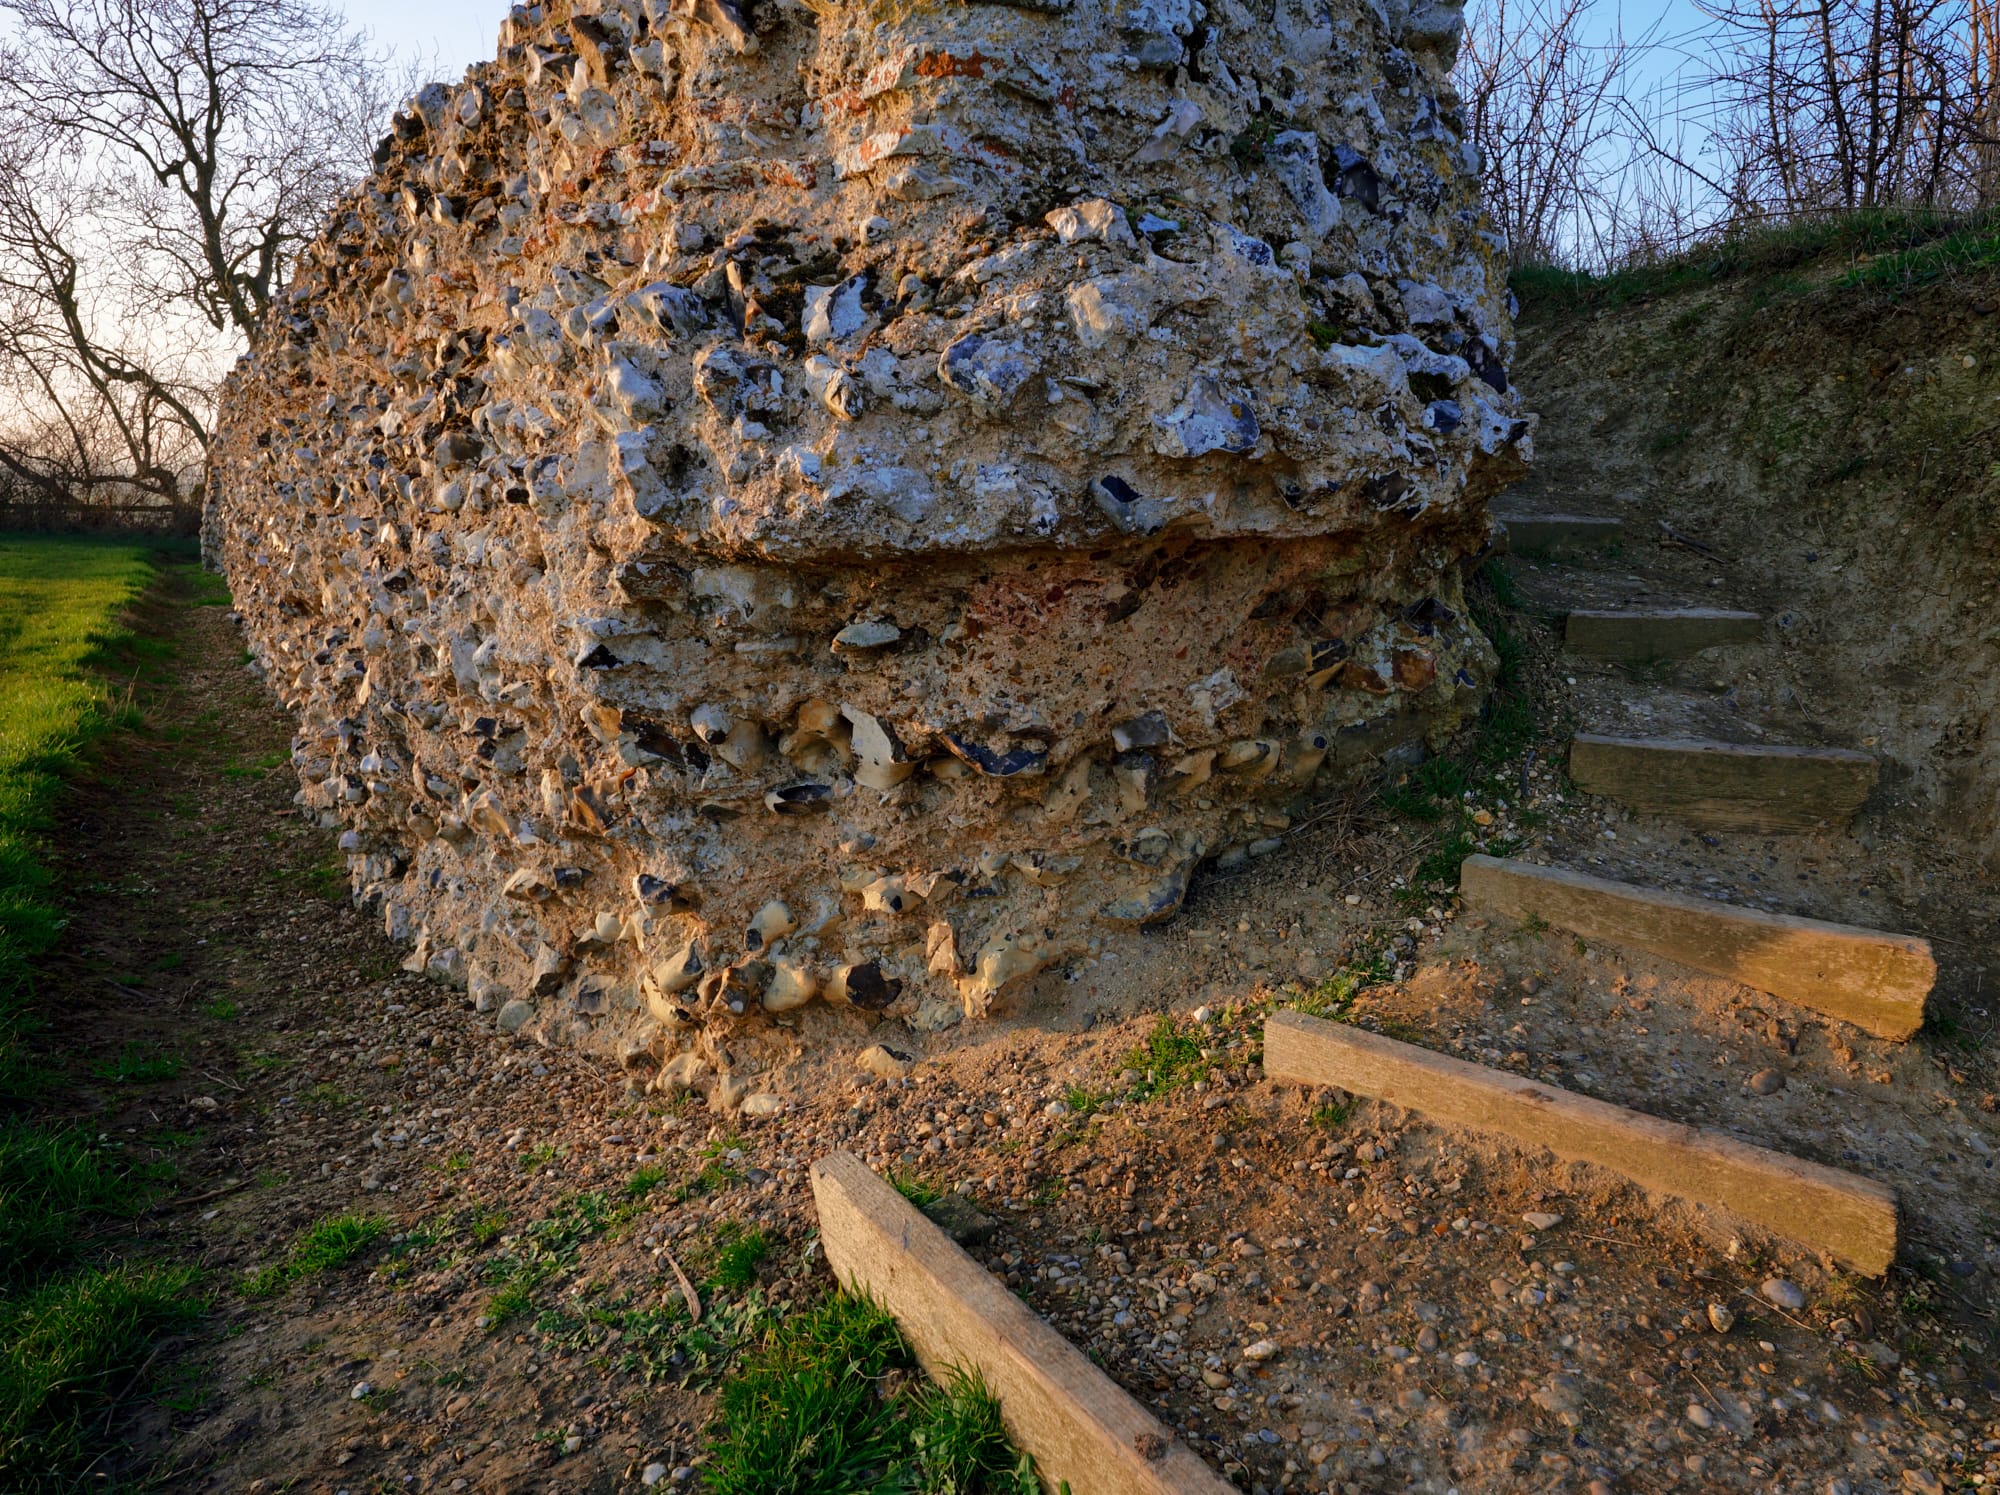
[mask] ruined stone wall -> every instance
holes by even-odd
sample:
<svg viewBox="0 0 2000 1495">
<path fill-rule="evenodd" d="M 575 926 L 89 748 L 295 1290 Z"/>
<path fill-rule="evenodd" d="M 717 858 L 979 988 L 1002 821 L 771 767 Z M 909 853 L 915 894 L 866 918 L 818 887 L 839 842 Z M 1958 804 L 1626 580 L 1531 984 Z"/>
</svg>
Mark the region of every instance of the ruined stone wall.
<svg viewBox="0 0 2000 1495">
<path fill-rule="evenodd" d="M 413 100 L 225 392 L 207 535 L 233 586 L 257 661 L 298 717 L 302 803 L 342 833 L 356 886 L 423 967 L 463 981 L 501 1026 L 652 1056 L 677 1081 L 708 1073 L 724 1106 L 752 1091 L 773 1027 L 842 1021 L 809 1002 L 888 1012 L 929 1028 L 981 1013 L 1023 978 L 1176 912 L 1199 865 L 1271 838 L 1300 794 L 1418 736 L 1437 740 L 1477 705 L 1491 657 L 1459 599 L 1461 566 L 1486 540 L 1485 497 L 1519 469 L 1531 429 L 1504 374 L 1512 351 L 1501 270 L 1444 74 L 1461 20 L 1451 7 L 1333 0 L 1068 0 L 849 7 L 708 0 L 592 0 L 512 11 L 495 61 Z"/>
</svg>

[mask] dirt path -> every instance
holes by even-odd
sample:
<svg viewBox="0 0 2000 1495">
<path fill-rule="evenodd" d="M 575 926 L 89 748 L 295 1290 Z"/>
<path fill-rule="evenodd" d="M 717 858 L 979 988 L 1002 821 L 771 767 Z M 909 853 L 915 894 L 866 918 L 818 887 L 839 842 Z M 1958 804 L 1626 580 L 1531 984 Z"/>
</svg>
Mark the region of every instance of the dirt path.
<svg viewBox="0 0 2000 1495">
<path fill-rule="evenodd" d="M 1253 1491 L 1747 1488 L 1936 1490 L 2000 1469 L 1980 1219 L 1916 1230 L 1922 1256 L 1877 1285 L 1579 1168 L 1551 1167 L 1378 1106 L 1266 1085 L 1257 1067 L 1261 1013 L 1304 988 L 1377 1030 L 1815 1154 L 1816 1090 L 1752 1112 L 1735 1101 L 1738 1073 L 1772 1062 L 1821 1064 L 1849 1039 L 1660 966 L 1544 933 L 1476 927 L 1405 881 L 1442 829 L 1415 831 L 1338 805 L 1292 828 L 1282 850 L 1203 886 L 1181 921 L 1114 960 L 1048 977 L 1020 1008 L 977 1030 L 925 1036 L 816 1008 L 797 1024 L 786 1115 L 755 1128 L 648 1089 L 649 1067 L 619 1074 L 497 1034 L 461 995 L 400 971 L 403 953 L 346 902 L 329 835 L 293 814 L 285 719 L 250 677 L 223 611 L 188 605 L 185 577 L 147 623 L 174 645 L 181 686 L 148 702 L 149 732 L 119 741 L 69 803 L 59 862 L 76 918 L 44 991 L 89 1079 L 78 1106 L 140 1164 L 172 1167 L 180 1190 L 141 1243 L 207 1264 L 217 1303 L 202 1332 L 164 1357 L 165 1387 L 126 1415 L 131 1470 L 157 1469 L 175 1491 L 543 1491 L 696 1488 L 712 1385 L 733 1350 L 791 1301 L 824 1291 L 804 1177 L 810 1159 L 839 1146 L 975 1205 L 983 1258 L 1213 1461 Z M 1536 730 L 1464 806 L 1553 849 L 1585 846 L 1603 824 L 1546 766 L 1569 712 L 1540 644 Z M 1912 1087 L 1928 1052 L 1880 1055 L 1857 1041 L 1849 1063 L 1903 1067 L 1904 1121 L 1870 1100 L 1886 1142 L 1942 1167 L 1967 1086 Z M 855 1057 L 878 1042 L 914 1057 L 907 1079 L 862 1073 Z M 332 1217 L 357 1245 L 346 1264 L 315 1265 L 296 1243 L 341 1255 Z"/>
</svg>

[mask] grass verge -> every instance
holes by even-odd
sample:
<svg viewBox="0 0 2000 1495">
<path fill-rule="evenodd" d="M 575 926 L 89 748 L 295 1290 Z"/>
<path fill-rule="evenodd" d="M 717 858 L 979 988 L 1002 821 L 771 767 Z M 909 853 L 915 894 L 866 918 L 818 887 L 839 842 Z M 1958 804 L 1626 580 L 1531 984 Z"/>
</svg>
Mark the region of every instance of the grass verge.
<svg viewBox="0 0 2000 1495">
<path fill-rule="evenodd" d="M 132 637 L 120 620 L 155 577 L 144 547 L 100 540 L 0 535 L 0 1488 L 23 1494 L 104 1486 L 103 1458 L 116 1407 L 143 1380 L 161 1337 L 184 1327 L 204 1310 L 192 1268 L 107 1260 L 101 1238 L 110 1223 L 145 1209 L 153 1187 L 83 1133 L 32 1121 L 23 1111 L 50 1092 L 63 1067 L 30 1054 L 29 1041 L 42 1025 L 33 1008 L 35 959 L 53 948 L 65 925 L 41 851 L 63 778 L 77 767 L 95 737 L 139 720 L 133 701 L 101 678 L 113 651 L 159 654 L 165 647 Z"/>
<path fill-rule="evenodd" d="M 1922 208 L 1877 208 L 1826 214 L 1734 233 L 1652 262 L 1628 266 L 1600 275 L 1543 265 L 1523 266 L 1513 273 L 1510 283 L 1530 314 L 1573 314 L 1734 280 L 1753 282 L 1780 279 L 1811 266 L 1850 266 L 1835 284 L 1843 288 L 1901 289 L 2000 264 L 2000 211 L 1965 214 Z"/>
<path fill-rule="evenodd" d="M 848 1495 L 861 1490 L 887 1495 L 1042 1495 L 1031 1460 L 1013 1449 L 1001 1424 L 997 1401 L 976 1374 L 952 1369 L 938 1384 L 924 1380 L 891 1316 L 865 1299 L 840 1294 L 780 1322 L 721 1387 L 705 1484 L 720 1495 Z"/>
</svg>

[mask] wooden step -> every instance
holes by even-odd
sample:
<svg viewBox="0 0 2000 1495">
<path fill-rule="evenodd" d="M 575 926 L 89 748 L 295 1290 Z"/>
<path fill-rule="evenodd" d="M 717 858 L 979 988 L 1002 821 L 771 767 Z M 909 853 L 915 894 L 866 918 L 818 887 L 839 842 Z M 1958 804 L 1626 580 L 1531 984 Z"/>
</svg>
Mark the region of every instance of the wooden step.
<svg viewBox="0 0 2000 1495">
<path fill-rule="evenodd" d="M 1504 529 L 1506 550 L 1516 554 L 1549 552 L 1561 549 L 1600 549 L 1622 535 L 1622 521 L 1616 518 L 1559 514 L 1533 515 L 1524 514 L 1504 515 L 1495 516 Z"/>
<path fill-rule="evenodd" d="M 1516 1075 L 1468 1063 L 1355 1028 L 1287 1011 L 1272 1015 L 1265 1029 L 1264 1070 L 1269 1079 L 1342 1088 L 1455 1124 L 1609 1169 L 1648 1189 L 1725 1210 L 1808 1248 L 1829 1252 L 1867 1275 L 1881 1275 L 1894 1261 L 1899 1235 L 1895 1192 L 1882 1183 L 1745 1143 L 1720 1132 L 1668 1121 Z"/>
<path fill-rule="evenodd" d="M 1724 645 L 1755 642 L 1761 635 L 1762 618 L 1757 613 L 1705 608 L 1578 610 L 1567 614 L 1564 644 L 1569 652 L 1583 658 L 1618 661 L 1642 661 L 1688 655 Z"/>
<path fill-rule="evenodd" d="M 1872 790 L 1880 767 L 1871 755 L 1844 749 L 1751 745 L 1692 739 L 1650 739 L 1576 734 L 1570 756 L 1570 775 L 1584 792 L 1605 795 L 1640 813 L 1669 815 L 1716 828 L 1761 831 L 1844 828 Z"/>
<path fill-rule="evenodd" d="M 1235 1491 L 1160 1422 L 852 1153 L 835 1153 L 812 1164 L 811 1179 L 826 1258 L 844 1287 L 872 1298 L 894 1316 L 921 1363 L 935 1375 L 954 1367 L 977 1370 L 998 1399 L 1005 1426 L 1019 1448 L 1033 1456 L 1046 1489 L 1068 1487 L 1080 1495 L 1235 1495 Z"/>
<path fill-rule="evenodd" d="M 1461 892 L 1467 907 L 1520 919 L 1538 919 L 1596 942 L 1646 951 L 1700 971 L 1733 980 L 1896 1041 L 1906 1040 L 1921 1027 L 1927 998 L 1935 983 L 1936 965 L 1928 940 L 1847 925 L 1759 911 L 1515 860 L 1473 855 L 1461 864 Z"/>
</svg>

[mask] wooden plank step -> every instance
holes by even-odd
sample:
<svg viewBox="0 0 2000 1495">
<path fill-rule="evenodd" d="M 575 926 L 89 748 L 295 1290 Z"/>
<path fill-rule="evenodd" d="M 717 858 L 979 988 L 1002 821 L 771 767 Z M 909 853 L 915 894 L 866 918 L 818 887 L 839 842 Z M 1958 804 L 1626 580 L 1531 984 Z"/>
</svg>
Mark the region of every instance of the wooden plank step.
<svg viewBox="0 0 2000 1495">
<path fill-rule="evenodd" d="M 1619 518 L 1555 514 L 1534 515 L 1524 514 L 1496 515 L 1504 530 L 1507 550 L 1515 554 L 1602 547 L 1621 537 L 1623 525 Z"/>
<path fill-rule="evenodd" d="M 1720 1132 L 1671 1122 L 1502 1071 L 1489 1069 L 1358 1029 L 1287 1011 L 1272 1015 L 1265 1029 L 1264 1070 L 1270 1079 L 1339 1087 L 1455 1124 L 1607 1168 L 1648 1189 L 1708 1206 L 1718 1206 L 1803 1246 L 1832 1253 L 1866 1275 L 1879 1276 L 1894 1262 L 1899 1237 L 1895 1191 L 1882 1183 L 1741 1142 Z"/>
<path fill-rule="evenodd" d="M 1565 646 L 1569 652 L 1583 658 L 1620 661 L 1640 661 L 1682 656 L 1725 645 L 1754 642 L 1761 636 L 1762 616 L 1752 612 L 1704 608 L 1676 608 L 1672 609 L 1576 610 L 1566 615 Z"/>
<path fill-rule="evenodd" d="M 1472 855 L 1461 864 L 1461 892 L 1467 907 L 1520 919 L 1537 918 L 1593 941 L 1647 951 L 1700 971 L 1733 980 L 1896 1041 L 1908 1040 L 1922 1025 L 1927 998 L 1935 983 L 1936 965 L 1929 942 L 1924 938 L 1754 910 L 1511 859 Z"/>
<path fill-rule="evenodd" d="M 1057 1489 L 1065 1480 L 1078 1495 L 1236 1495 L 1235 1491 L 1156 1419 L 859 1159 L 842 1151 L 814 1162 L 810 1175 L 827 1259 L 844 1287 L 869 1296 L 895 1317 L 922 1364 L 935 1374 L 953 1366 L 977 1370 L 998 1399 L 1005 1425 L 1018 1447 L 1034 1456 L 1046 1488 Z"/>
<path fill-rule="evenodd" d="M 1580 733 L 1574 737 L 1569 761 L 1572 779 L 1587 793 L 1606 795 L 1638 812 L 1673 816 L 1717 828 L 1759 831 L 1810 829 L 1823 823 L 1832 830 L 1843 829 L 1871 792 L 1880 767 L 1869 754 L 1844 749 L 1739 744 L 1695 739 L 1629 738 Z"/>
</svg>

